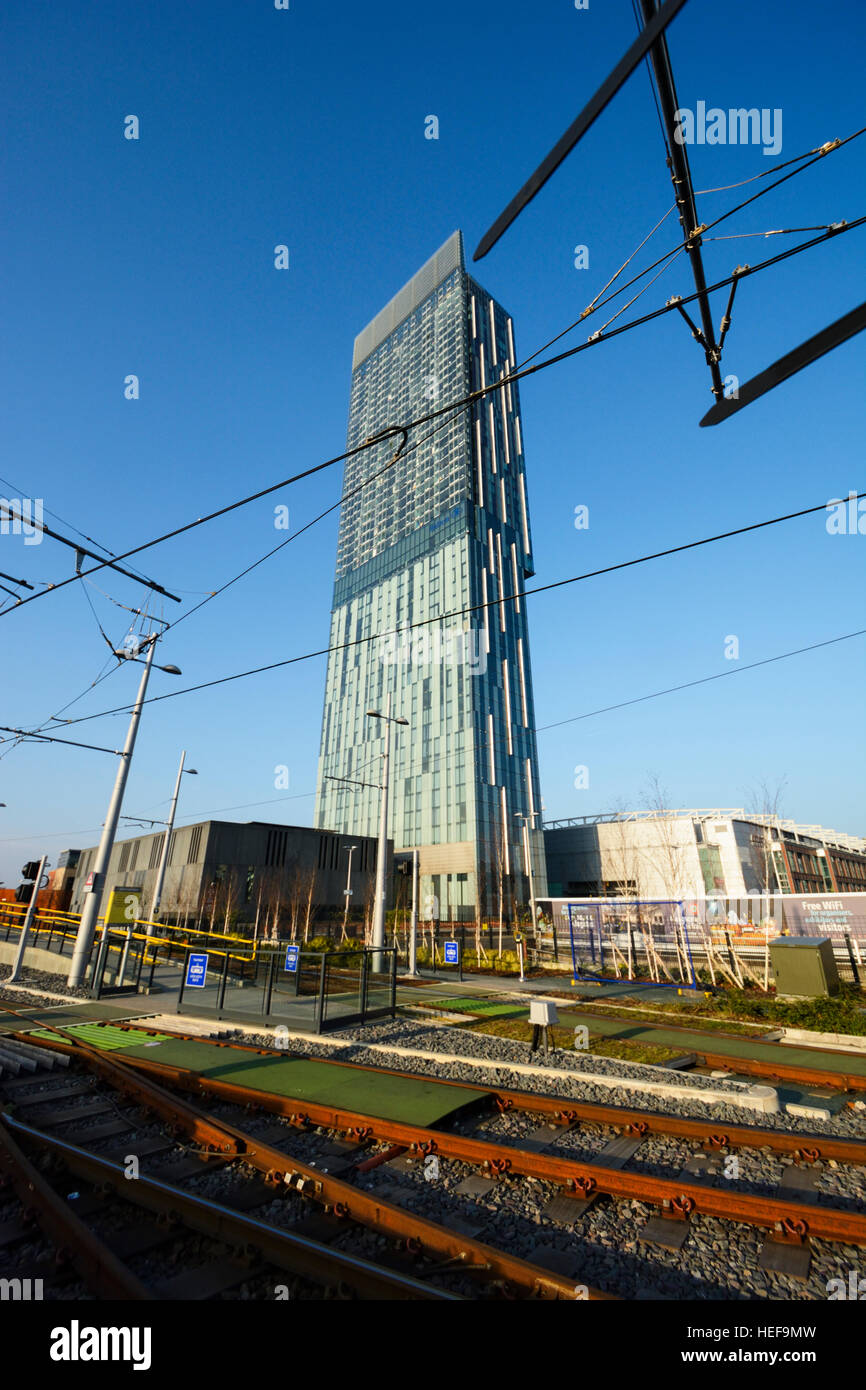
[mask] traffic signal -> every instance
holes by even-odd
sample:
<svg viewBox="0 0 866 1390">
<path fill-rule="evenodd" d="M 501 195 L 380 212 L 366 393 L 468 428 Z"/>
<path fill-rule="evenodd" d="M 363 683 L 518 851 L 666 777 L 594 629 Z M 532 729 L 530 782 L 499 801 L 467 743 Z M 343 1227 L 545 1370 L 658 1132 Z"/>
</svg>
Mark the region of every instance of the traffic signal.
<svg viewBox="0 0 866 1390">
<path fill-rule="evenodd" d="M 31 881 L 22 883 L 16 889 L 15 898 L 18 903 L 29 903 L 37 886 L 33 880 L 37 879 L 40 866 L 39 861 L 29 861 L 22 868 L 23 879 Z"/>
</svg>

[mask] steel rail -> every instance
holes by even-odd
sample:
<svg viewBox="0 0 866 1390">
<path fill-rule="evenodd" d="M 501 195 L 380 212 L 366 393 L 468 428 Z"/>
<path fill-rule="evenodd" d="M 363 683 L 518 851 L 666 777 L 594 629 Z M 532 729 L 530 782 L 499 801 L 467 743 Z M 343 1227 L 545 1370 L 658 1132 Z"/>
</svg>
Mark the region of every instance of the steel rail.
<svg viewBox="0 0 866 1390">
<path fill-rule="evenodd" d="M 152 1293 L 74 1212 L 43 1177 L 17 1145 L 9 1131 L 21 1126 L 0 1107 L 0 1175 L 16 1192 L 26 1211 L 32 1211 L 40 1228 L 70 1260 L 88 1288 L 108 1299 L 146 1301 L 153 1297 Z"/>
<path fill-rule="evenodd" d="M 180 1088 L 279 1114 L 301 1127 L 316 1125 L 358 1138 L 400 1145 L 419 1155 L 435 1154 L 471 1164 L 499 1177 L 507 1173 L 548 1180 L 579 1196 L 606 1194 L 616 1198 L 631 1198 L 659 1206 L 674 1215 L 701 1214 L 779 1230 L 798 1238 L 807 1235 L 866 1246 L 866 1215 L 817 1205 L 714 1188 L 701 1184 L 615 1170 L 604 1166 L 521 1149 L 374 1116 L 249 1088 L 175 1067 L 130 1058 L 121 1064 L 158 1075 Z"/>
<path fill-rule="evenodd" d="M 756 1126 L 724 1124 L 613 1105 L 577 1101 L 569 1097 L 558 1097 L 473 1083 L 472 1089 L 485 1092 L 500 1110 L 516 1110 L 540 1113 L 565 1122 L 576 1120 L 628 1128 L 631 1132 L 645 1134 L 666 1134 L 697 1139 L 714 1148 L 768 1147 L 777 1152 L 801 1154 L 810 1161 L 825 1159 L 866 1165 L 866 1140 L 767 1129 Z M 437 1086 L 465 1089 L 467 1082 L 324 1057 L 314 1057 L 315 1062 L 365 1073 L 414 1079 Z M 260 1056 L 285 1058 L 293 1056 L 286 1051 L 174 1032 L 161 1031 L 164 1035 L 181 1040 L 207 1044 L 216 1048 L 250 1052 Z M 112 1024 L 113 1027 L 130 1030 L 137 1027 L 131 1024 Z M 140 1059 L 126 1058 L 128 1065 L 136 1066 Z M 260 1093 L 251 1090 L 251 1097 Z"/>
<path fill-rule="evenodd" d="M 322 1202 L 327 1213 L 356 1221 L 389 1236 L 412 1242 L 412 1248 L 434 1252 L 468 1272 L 476 1271 L 506 1287 L 517 1287 L 533 1298 L 611 1300 L 613 1296 L 541 1268 L 381 1200 L 292 1157 L 229 1124 L 201 1112 L 165 1090 L 140 1069 L 101 1054 L 98 1050 L 57 1028 L 46 1025 L 59 1036 L 57 1042 L 26 1035 L 27 1041 L 80 1059 L 123 1092 L 140 1100 L 142 1104 L 176 1123 L 180 1129 L 210 1146 L 215 1153 L 232 1155 L 258 1169 L 276 1185 L 287 1185 Z"/>
<path fill-rule="evenodd" d="M 734 1070 L 741 1074 L 835 1088 L 842 1091 L 861 1091 L 866 1089 L 866 1078 L 855 1073 L 839 1072 L 784 1063 L 764 1062 L 754 1059 L 743 1059 L 726 1054 L 718 1054 L 698 1048 L 694 1052 L 705 1064 L 729 1071 Z M 826 1055 L 841 1055 L 828 1051 Z"/>
<path fill-rule="evenodd" d="M 130 1183 L 123 1166 L 91 1153 L 57 1137 L 7 1116 L 5 1122 L 21 1136 L 60 1159 L 72 1172 L 97 1185 L 107 1184 L 122 1198 L 163 1217 L 178 1217 L 184 1226 L 243 1251 L 255 1250 L 273 1265 L 330 1287 L 337 1277 L 370 1299 L 398 1299 L 464 1301 L 461 1297 L 396 1271 L 387 1270 L 359 1256 L 336 1250 L 313 1240 L 281 1229 L 154 1178 L 141 1175 Z M 154 1297 L 145 1291 L 139 1296 Z"/>
</svg>

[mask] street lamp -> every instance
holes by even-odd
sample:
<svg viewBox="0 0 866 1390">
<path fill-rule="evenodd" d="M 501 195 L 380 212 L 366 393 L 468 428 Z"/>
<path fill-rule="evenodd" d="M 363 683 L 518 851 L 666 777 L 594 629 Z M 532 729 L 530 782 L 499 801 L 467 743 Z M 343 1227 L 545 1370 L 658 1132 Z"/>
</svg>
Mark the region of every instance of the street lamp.
<svg viewBox="0 0 866 1390">
<path fill-rule="evenodd" d="M 534 934 L 536 927 L 536 909 L 533 870 L 529 834 L 529 822 L 534 820 L 538 812 L 530 813 L 515 813 L 515 818 L 522 820 L 523 824 L 522 830 L 524 854 L 524 866 L 528 881 L 530 897 L 531 923 Z"/>
<path fill-rule="evenodd" d="M 358 848 L 357 844 L 343 847 L 344 852 L 348 852 L 349 857 L 348 861 L 347 878 L 346 887 L 344 891 L 344 912 L 342 934 L 343 941 L 347 938 L 347 921 L 349 906 L 349 900 L 352 895 L 351 880 L 352 857 L 354 853 Z"/>
<path fill-rule="evenodd" d="M 114 841 L 125 788 L 156 646 L 160 634 L 151 632 L 131 654 L 121 651 L 114 653 L 123 659 L 137 661 L 140 653 L 146 646 L 147 654 L 137 697 L 132 711 L 124 749 L 121 754 L 115 783 L 94 864 L 77 934 L 67 983 L 71 989 L 81 984 L 92 944 L 95 926 L 101 905 L 103 889 Z M 159 668 L 171 674 L 182 674 L 175 665 L 165 665 Z"/>
<path fill-rule="evenodd" d="M 380 719 L 385 723 L 379 836 L 376 872 L 372 943 L 373 949 L 376 953 L 373 958 L 373 973 L 381 972 L 382 966 L 381 952 L 385 942 L 385 865 L 387 849 L 387 838 L 391 723 L 408 727 L 409 720 L 391 715 L 392 698 L 389 692 L 385 713 L 373 710 L 366 711 L 366 717 Z"/>
<path fill-rule="evenodd" d="M 182 750 L 180 762 L 170 808 L 157 874 L 150 914 L 150 922 L 154 921 L 159 910 L 171 840 L 180 785 L 182 776 L 185 772 L 189 775 L 197 775 L 197 770 L 184 768 L 185 756 L 185 750 Z M 153 933 L 149 925 L 147 931 L 148 936 Z"/>
</svg>

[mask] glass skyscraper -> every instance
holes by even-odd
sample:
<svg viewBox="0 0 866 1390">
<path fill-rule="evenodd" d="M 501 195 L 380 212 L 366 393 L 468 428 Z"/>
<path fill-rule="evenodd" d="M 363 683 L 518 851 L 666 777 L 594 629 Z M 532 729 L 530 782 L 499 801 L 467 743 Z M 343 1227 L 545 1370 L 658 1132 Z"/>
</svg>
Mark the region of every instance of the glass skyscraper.
<svg viewBox="0 0 866 1390">
<path fill-rule="evenodd" d="M 407 447 L 390 468 L 398 435 L 356 454 L 346 463 L 339 532 L 328 663 L 316 809 L 316 825 L 349 834 L 374 835 L 378 829 L 383 722 L 365 717 L 366 710 L 384 711 L 390 694 L 392 714 L 408 719 L 408 728 L 392 725 L 389 828 L 397 852 L 419 848 L 422 905 L 434 898 L 441 919 L 468 920 L 479 906 L 487 916 L 528 902 L 523 824 L 528 824 L 536 897 L 546 892 L 524 582 L 533 571 L 518 387 L 506 384 L 479 401 L 410 431 Z M 413 419 L 500 380 L 517 366 L 511 317 L 465 271 L 462 234 L 457 230 L 355 340 L 348 432 L 348 449 L 389 427 Z"/>
</svg>

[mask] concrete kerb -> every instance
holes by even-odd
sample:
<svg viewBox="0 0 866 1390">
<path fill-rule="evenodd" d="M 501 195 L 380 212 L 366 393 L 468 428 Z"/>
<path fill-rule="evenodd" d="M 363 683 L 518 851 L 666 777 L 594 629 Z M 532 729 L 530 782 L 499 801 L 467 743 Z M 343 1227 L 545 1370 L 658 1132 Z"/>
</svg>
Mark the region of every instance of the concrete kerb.
<svg viewBox="0 0 866 1390">
<path fill-rule="evenodd" d="M 859 1055 L 866 1054 L 866 1036 L 816 1032 L 800 1029 L 785 1028 L 781 1031 L 782 1035 L 780 1041 L 788 1045 L 807 1046 L 827 1050 L 847 1051 Z"/>
<path fill-rule="evenodd" d="M 496 1073 L 506 1071 L 529 1077 L 541 1076 L 554 1081 L 575 1080 L 610 1089 L 629 1089 L 668 1099 L 693 1100 L 705 1104 L 727 1104 L 761 1114 L 777 1114 L 782 1109 L 774 1087 L 729 1082 L 729 1088 L 703 1087 L 691 1084 L 687 1087 L 656 1079 L 659 1069 L 649 1064 L 626 1063 L 631 1069 L 638 1067 L 646 1074 L 643 1079 L 628 1075 L 589 1072 L 576 1069 L 567 1070 L 511 1061 L 498 1062 L 447 1053 L 440 1053 L 351 1039 L 316 1036 L 315 1042 L 338 1050 L 361 1046 L 370 1052 L 395 1055 L 405 1058 L 466 1066 L 471 1069 Z M 157 1015 L 148 1026 L 174 1030 L 192 1031 L 183 1015 L 164 1016 L 162 1026 Z M 274 1031 L 271 1027 L 231 1023 L 230 1028 L 219 1030 L 259 1036 Z M 289 1040 L 310 1042 L 310 1033 L 288 1030 L 281 1035 Z M 217 1031 L 211 1026 L 200 1030 L 215 1035 Z M 615 1058 L 605 1060 L 615 1065 Z"/>
</svg>

